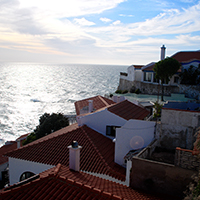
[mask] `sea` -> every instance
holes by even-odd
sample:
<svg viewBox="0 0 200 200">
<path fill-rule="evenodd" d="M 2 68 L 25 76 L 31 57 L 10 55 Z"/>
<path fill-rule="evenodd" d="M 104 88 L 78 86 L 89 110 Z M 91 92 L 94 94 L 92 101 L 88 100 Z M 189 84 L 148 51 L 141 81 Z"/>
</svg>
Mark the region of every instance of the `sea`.
<svg viewBox="0 0 200 200">
<path fill-rule="evenodd" d="M 31 63 L 0 63 L 0 147 L 7 141 L 15 140 L 20 136 L 32 132 L 39 123 L 39 118 L 45 113 L 61 113 L 67 115 L 74 115 L 75 111 L 74 102 L 83 99 L 98 95 L 102 95 L 103 96 L 111 94 L 115 92 L 119 83 L 119 76 L 121 71 L 126 71 L 128 66 L 116 65 L 102 65 L 80 64 L 53 64 Z"/>
</svg>

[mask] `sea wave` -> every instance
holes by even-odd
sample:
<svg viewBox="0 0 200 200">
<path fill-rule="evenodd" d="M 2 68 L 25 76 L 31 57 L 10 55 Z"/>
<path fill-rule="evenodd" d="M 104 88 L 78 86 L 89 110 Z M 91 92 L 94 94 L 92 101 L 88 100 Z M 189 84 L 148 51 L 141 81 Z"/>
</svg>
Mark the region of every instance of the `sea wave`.
<svg viewBox="0 0 200 200">
<path fill-rule="evenodd" d="M 39 122 L 39 117 L 46 112 L 49 113 L 56 113 L 60 112 L 67 115 L 71 114 L 75 114 L 74 102 L 86 98 L 97 95 L 103 95 L 113 93 L 117 88 L 119 81 L 119 75 L 120 71 L 126 71 L 127 66 L 95 65 L 57 64 L 41 64 L 19 63 L 0 63 L 0 135 L 2 140 L 14 140 L 21 135 L 33 131 Z"/>
</svg>

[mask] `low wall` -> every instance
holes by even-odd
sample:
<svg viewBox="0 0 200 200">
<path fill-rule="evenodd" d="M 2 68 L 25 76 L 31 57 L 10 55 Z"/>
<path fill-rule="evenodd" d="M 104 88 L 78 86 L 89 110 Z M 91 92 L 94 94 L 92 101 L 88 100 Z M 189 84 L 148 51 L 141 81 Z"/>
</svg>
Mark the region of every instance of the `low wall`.
<svg viewBox="0 0 200 200">
<path fill-rule="evenodd" d="M 136 157 L 142 158 L 146 158 L 151 156 L 155 149 L 157 145 L 157 139 L 154 139 L 151 143 L 138 154 L 137 155 Z"/>
<path fill-rule="evenodd" d="M 184 93 L 187 94 L 188 97 L 200 100 L 200 85 L 184 85 L 182 84 L 177 87 L 179 87 L 179 91 L 180 93 Z"/>
<path fill-rule="evenodd" d="M 200 161 L 197 155 L 193 155 L 193 150 L 183 149 L 182 149 L 178 147 L 176 148 L 175 159 L 175 165 L 185 169 L 190 169 L 198 171 L 199 170 L 200 162 Z"/>
<path fill-rule="evenodd" d="M 175 125 L 169 124 L 165 124 L 158 122 L 156 128 L 156 137 L 159 141 L 158 146 L 169 149 L 176 149 L 176 147 L 180 147 L 186 149 L 191 149 L 193 148 L 193 144 L 196 138 L 194 137 L 196 129 L 195 128 L 180 126 L 176 124 Z"/>
<path fill-rule="evenodd" d="M 134 189 L 139 189 L 147 191 L 147 192 L 164 194 L 169 195 L 176 196 L 176 199 L 182 199 L 183 197 L 183 192 L 191 181 L 191 177 L 193 174 L 197 174 L 197 172 L 196 171 L 184 169 L 176 166 L 159 162 L 152 161 L 145 159 L 134 157 L 132 160 L 131 178 L 130 182 L 130 186 Z"/>
<path fill-rule="evenodd" d="M 159 85 L 151 83 L 146 83 L 138 81 L 131 81 L 123 79 L 120 78 L 118 89 L 121 90 L 126 90 L 131 91 L 129 90 L 133 87 L 135 87 L 135 89 L 140 89 L 140 91 L 144 94 L 151 94 L 149 95 L 161 94 L 161 85 Z M 164 88 L 164 94 L 166 95 L 170 95 L 172 93 L 177 93 L 179 92 L 179 88 L 176 86 L 163 86 Z"/>
<path fill-rule="evenodd" d="M 131 81 L 121 78 L 120 77 L 118 89 L 121 90 L 126 90 L 130 91 L 130 90 L 133 86 L 137 89 L 139 88 L 143 94 L 148 94 L 152 95 L 157 94 L 161 94 L 161 85 L 154 84 L 149 82 L 150 83 L 146 83 L 138 81 Z M 186 85 L 180 84 L 176 86 L 164 86 L 164 93 L 165 95 L 169 95 L 172 93 L 177 93 L 186 94 L 188 97 L 200 100 L 200 85 Z"/>
</svg>

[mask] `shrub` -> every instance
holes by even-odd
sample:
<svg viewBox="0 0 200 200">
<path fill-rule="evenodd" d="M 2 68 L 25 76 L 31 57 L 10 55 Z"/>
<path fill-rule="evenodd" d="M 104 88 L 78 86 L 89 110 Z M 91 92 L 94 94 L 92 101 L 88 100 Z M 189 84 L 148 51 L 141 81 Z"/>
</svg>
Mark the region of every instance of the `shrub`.
<svg viewBox="0 0 200 200">
<path fill-rule="evenodd" d="M 122 90 L 116 90 L 115 93 L 118 94 L 122 94 Z"/>
<path fill-rule="evenodd" d="M 122 94 L 124 94 L 128 93 L 128 90 L 124 90 L 123 89 Z"/>
<path fill-rule="evenodd" d="M 140 89 L 136 89 L 135 92 L 136 94 L 140 94 L 141 93 Z"/>
</svg>

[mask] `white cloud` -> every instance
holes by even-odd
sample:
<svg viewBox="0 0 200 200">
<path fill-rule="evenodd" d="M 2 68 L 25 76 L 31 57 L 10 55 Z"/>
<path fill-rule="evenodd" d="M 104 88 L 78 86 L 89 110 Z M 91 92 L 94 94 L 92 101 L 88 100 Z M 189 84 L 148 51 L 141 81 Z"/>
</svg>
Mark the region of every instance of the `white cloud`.
<svg viewBox="0 0 200 200">
<path fill-rule="evenodd" d="M 42 12 L 46 12 L 50 15 L 56 15 L 62 17 L 70 17 L 79 16 L 87 14 L 95 14 L 100 13 L 106 10 L 111 9 L 115 7 L 120 3 L 124 2 L 126 0 L 94 0 L 75 0 L 71 1 L 67 0 L 59 0 L 55 1 L 43 0 L 33 0 L 35 1 L 29 0 L 19 0 L 20 4 L 20 8 L 34 8 L 39 10 Z"/>
<path fill-rule="evenodd" d="M 77 24 L 78 24 L 82 26 L 90 26 L 95 25 L 95 23 L 87 20 L 83 17 L 84 18 L 75 18 L 73 21 Z"/>
<path fill-rule="evenodd" d="M 110 18 L 101 17 L 100 20 L 105 23 L 103 27 L 98 27 L 94 22 L 86 20 L 89 14 L 98 14 L 108 9 L 112 9 L 124 0 L 76 0 L 72 1 L 62 0 L 53 1 L 37 0 L 33 1 L 25 0 L 6 0 L 4 3 L 0 2 L 1 11 L 0 14 L 0 48 L 6 48 L 8 49 L 32 52 L 46 52 L 46 54 L 68 55 L 73 56 L 80 55 L 84 57 L 87 48 L 87 56 L 94 53 L 101 55 L 110 55 L 104 52 L 112 52 L 113 57 L 121 55 L 116 53 L 123 52 L 126 59 L 135 52 L 138 54 L 146 51 L 147 47 L 150 46 L 152 51 L 156 51 L 163 43 L 172 47 L 179 46 L 189 47 L 191 46 L 196 47 L 200 42 L 200 38 L 194 33 L 200 31 L 200 3 L 187 9 L 180 10 L 176 9 L 164 10 L 155 17 L 135 23 L 122 23 L 119 19 L 113 22 Z M 132 15 L 121 14 L 120 17 L 132 17 Z M 74 20 L 71 20 L 73 16 Z"/>
<path fill-rule="evenodd" d="M 107 18 L 103 17 L 105 18 L 100 18 L 100 21 L 107 23 L 113 21 L 111 19 Z"/>
<path fill-rule="evenodd" d="M 119 20 L 117 20 L 111 24 L 116 25 L 122 24 L 121 23 L 121 21 Z"/>
</svg>

